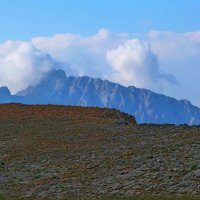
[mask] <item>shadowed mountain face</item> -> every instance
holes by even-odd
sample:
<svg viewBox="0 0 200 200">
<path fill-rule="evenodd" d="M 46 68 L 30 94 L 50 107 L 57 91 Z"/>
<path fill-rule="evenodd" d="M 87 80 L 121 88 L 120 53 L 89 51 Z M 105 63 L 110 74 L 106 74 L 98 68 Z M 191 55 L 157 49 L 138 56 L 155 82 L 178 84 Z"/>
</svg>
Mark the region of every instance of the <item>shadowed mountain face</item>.
<svg viewBox="0 0 200 200">
<path fill-rule="evenodd" d="M 88 77 L 66 77 L 65 72 L 61 70 L 53 71 L 46 75 L 38 85 L 29 87 L 26 89 L 13 96 L 5 92 L 7 95 L 1 95 L 2 91 L 6 88 L 0 88 L 0 102 L 13 102 L 31 104 L 59 104 L 68 105 L 91 106 L 115 108 L 135 116 L 138 123 L 159 123 L 182 124 L 186 123 L 191 125 L 194 124 L 200 124 L 200 108 L 193 106 L 188 100 L 181 100 L 179 101 L 173 98 L 159 94 L 157 94 L 145 89 L 140 89 L 132 86 L 130 87 L 125 87 L 106 80 L 104 81 L 100 79 L 95 79 Z"/>
</svg>

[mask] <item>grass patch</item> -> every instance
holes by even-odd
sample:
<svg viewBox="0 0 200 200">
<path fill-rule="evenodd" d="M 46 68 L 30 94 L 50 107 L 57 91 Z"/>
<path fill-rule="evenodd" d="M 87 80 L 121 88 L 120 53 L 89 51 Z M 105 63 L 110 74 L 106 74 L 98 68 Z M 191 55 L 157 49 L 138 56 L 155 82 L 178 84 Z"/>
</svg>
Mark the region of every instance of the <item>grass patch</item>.
<svg viewBox="0 0 200 200">
<path fill-rule="evenodd" d="M 199 200 L 199 197 L 183 196 L 145 196 L 143 197 L 108 197 L 100 198 L 100 200 Z"/>
</svg>

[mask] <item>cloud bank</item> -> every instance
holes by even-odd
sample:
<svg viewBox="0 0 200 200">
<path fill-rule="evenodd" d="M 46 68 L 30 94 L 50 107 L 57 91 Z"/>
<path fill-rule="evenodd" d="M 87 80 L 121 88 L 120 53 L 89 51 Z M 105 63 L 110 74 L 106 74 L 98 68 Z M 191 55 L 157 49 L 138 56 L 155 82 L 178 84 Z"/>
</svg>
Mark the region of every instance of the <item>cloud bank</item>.
<svg viewBox="0 0 200 200">
<path fill-rule="evenodd" d="M 160 65 L 164 69 L 172 73 L 177 78 L 180 83 L 180 87 L 176 90 L 170 90 L 166 92 L 168 94 L 177 98 L 185 98 L 190 100 L 196 105 L 200 106 L 200 96 L 199 94 L 200 76 L 200 31 L 182 33 L 168 32 L 156 31 L 152 31 L 147 33 L 144 40 L 148 41 L 151 46 L 153 52 L 157 55 Z"/>
<path fill-rule="evenodd" d="M 84 75 L 106 79 L 128 86 L 133 85 L 139 87 L 145 87 L 149 89 L 154 89 L 154 90 L 167 84 L 177 84 L 175 77 L 162 71 L 158 63 L 157 56 L 152 51 L 148 43 L 139 39 L 135 39 L 126 33 L 113 33 L 106 29 L 102 29 L 96 34 L 90 37 L 84 37 L 77 35 L 68 34 L 62 35 L 56 35 L 53 37 L 40 37 L 32 39 L 32 43 L 39 49 L 41 49 L 51 55 L 55 59 L 69 64 L 75 73 L 75 75 Z"/>
<path fill-rule="evenodd" d="M 0 45 L 0 86 L 6 85 L 14 93 L 31 85 L 37 84 L 44 75 L 50 70 L 60 68 L 64 69 L 68 75 L 82 76 L 85 75 L 97 78 L 107 79 L 127 86 L 132 85 L 149 89 L 180 98 L 188 98 L 195 101 L 198 105 L 198 101 L 195 96 L 195 91 L 199 90 L 197 87 L 200 83 L 198 75 L 200 72 L 200 31 L 185 33 L 180 33 L 153 31 L 142 35 L 138 34 L 120 33 L 114 33 L 105 29 L 101 29 L 96 34 L 89 37 L 84 37 L 80 35 L 70 34 L 58 34 L 51 37 L 36 37 L 29 41 L 6 41 Z M 178 82 L 181 83 L 177 90 Z"/>
<path fill-rule="evenodd" d="M 53 69 L 56 64 L 56 62 L 48 55 L 35 48 L 31 43 L 27 42 L 20 42 L 8 41 L 0 45 L 0 86 L 6 86 L 14 93 L 18 91 L 27 87 L 27 86 L 37 84 L 40 80 L 44 74 Z"/>
<path fill-rule="evenodd" d="M 120 45 L 115 49 L 107 52 L 107 60 L 113 70 L 113 72 L 109 78 L 117 82 L 119 79 L 121 84 L 128 85 L 134 85 L 140 87 L 149 88 L 153 88 L 157 87 L 161 84 L 162 85 L 163 83 L 178 84 L 177 80 L 172 75 L 161 72 L 156 55 L 152 52 L 150 47 L 148 44 L 137 39 L 133 39 L 131 40 L 127 40 L 124 44 Z"/>
</svg>

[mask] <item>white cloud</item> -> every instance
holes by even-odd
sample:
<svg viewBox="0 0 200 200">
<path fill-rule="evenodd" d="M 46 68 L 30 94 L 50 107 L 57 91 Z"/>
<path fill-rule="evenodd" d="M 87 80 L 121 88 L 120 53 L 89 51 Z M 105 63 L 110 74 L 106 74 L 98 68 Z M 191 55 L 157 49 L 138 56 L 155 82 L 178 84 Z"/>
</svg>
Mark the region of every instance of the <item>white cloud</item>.
<svg viewBox="0 0 200 200">
<path fill-rule="evenodd" d="M 112 33 L 110 30 L 102 29 L 96 34 L 90 37 L 82 37 L 78 35 L 67 34 L 63 35 L 55 35 L 54 37 L 44 38 L 33 38 L 32 43 L 38 48 L 50 54 L 54 58 L 60 61 L 68 63 L 78 75 L 86 75 L 94 77 L 106 78 L 124 85 L 134 85 L 140 87 L 146 87 L 149 89 L 156 89 L 156 82 L 174 83 L 176 82 L 174 77 L 160 71 L 156 56 L 153 54 L 147 43 L 143 42 L 138 39 L 133 40 L 129 34 L 121 33 Z"/>
<path fill-rule="evenodd" d="M 103 78 L 107 74 L 111 73 L 111 68 L 107 65 L 106 56 L 107 51 L 117 47 L 120 43 L 126 39 L 126 36 L 113 33 L 106 29 L 102 29 L 96 34 L 90 37 L 83 37 L 79 35 L 65 34 L 56 35 L 52 37 L 41 37 L 33 38 L 32 41 L 33 45 L 45 52 L 49 54 L 55 59 L 68 64 L 74 70 L 76 75 L 86 75 L 94 77 L 98 77 Z"/>
<path fill-rule="evenodd" d="M 200 51 L 200 31 L 183 33 L 167 32 L 156 31 L 152 31 L 148 33 L 146 38 L 151 45 L 153 50 L 157 54 L 159 58 L 163 60 L 184 61 L 188 59 L 189 58 L 199 55 Z"/>
<path fill-rule="evenodd" d="M 166 74 L 160 71 L 156 55 L 152 53 L 150 46 L 145 42 L 143 42 L 137 39 L 131 39 L 133 40 L 128 40 L 123 44 L 119 45 L 116 49 L 108 51 L 107 54 L 107 60 L 113 70 L 113 72 L 109 78 L 114 81 L 119 81 L 124 85 L 133 85 L 139 87 L 149 88 L 154 89 L 152 88 L 160 87 L 163 82 L 177 84 L 176 79 L 171 75 Z"/>
<path fill-rule="evenodd" d="M 152 31 L 146 34 L 146 39 L 150 44 L 153 52 L 157 55 L 160 65 L 165 69 L 170 72 L 175 76 L 176 76 L 180 83 L 180 87 L 176 90 L 170 90 L 166 91 L 166 93 L 177 98 L 185 98 L 190 100 L 196 105 L 200 106 L 200 95 L 198 94 L 200 82 L 200 31 L 181 33 L 156 31 Z"/>
<path fill-rule="evenodd" d="M 40 80 L 44 74 L 53 68 L 56 63 L 52 60 L 50 56 L 44 53 L 37 49 L 31 44 L 27 42 L 19 42 L 7 41 L 0 45 L 0 86 L 8 86 L 10 90 L 14 93 L 20 90 L 25 88 L 30 85 L 36 84 Z"/>
<path fill-rule="evenodd" d="M 45 72 L 53 68 L 63 68 L 68 74 L 77 75 L 86 75 L 94 77 L 106 78 L 124 85 L 133 85 L 149 89 L 179 98 L 186 98 L 192 100 L 196 105 L 199 103 L 200 95 L 196 95 L 199 90 L 200 80 L 199 76 L 200 72 L 200 31 L 184 33 L 180 33 L 153 31 L 143 35 L 138 34 L 120 33 L 114 33 L 106 29 L 102 29 L 95 34 L 89 37 L 84 37 L 80 35 L 70 34 L 60 34 L 50 37 L 38 37 L 34 38 L 29 42 L 20 42 L 8 41 L 0 45 L 0 86 L 6 85 L 11 89 L 13 93 L 26 87 L 31 84 L 36 84 L 41 78 Z M 180 87 L 174 87 L 177 82 L 175 76 L 180 83 Z"/>
</svg>

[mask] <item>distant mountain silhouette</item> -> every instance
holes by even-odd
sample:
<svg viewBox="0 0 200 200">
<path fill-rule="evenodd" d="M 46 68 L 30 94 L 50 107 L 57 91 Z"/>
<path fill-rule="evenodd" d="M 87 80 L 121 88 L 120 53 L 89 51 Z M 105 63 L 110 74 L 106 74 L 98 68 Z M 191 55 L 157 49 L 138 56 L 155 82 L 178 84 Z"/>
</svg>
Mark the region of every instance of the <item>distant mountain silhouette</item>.
<svg viewBox="0 0 200 200">
<path fill-rule="evenodd" d="M 5 87 L 0 87 L 0 101 L 1 103 L 5 103 L 10 102 L 12 97 L 10 92 L 8 88 L 4 86 Z"/>
<path fill-rule="evenodd" d="M 35 86 L 31 86 L 15 95 L 11 95 L 7 87 L 0 88 L 0 103 L 11 102 L 30 104 L 59 104 L 68 105 L 91 106 L 115 108 L 135 116 L 138 123 L 156 123 L 161 124 L 165 123 L 176 124 L 184 124 L 186 123 L 191 125 L 200 124 L 200 108 L 193 106 L 188 100 L 179 100 L 163 95 L 154 93 L 154 92 L 144 89 L 140 89 L 133 86 L 127 87 L 111 82 L 107 80 L 95 79 L 88 77 L 75 77 L 69 76 L 68 78 L 63 70 L 54 70 L 49 73 L 43 78 L 39 84 Z"/>
</svg>

